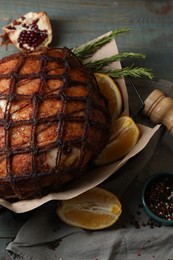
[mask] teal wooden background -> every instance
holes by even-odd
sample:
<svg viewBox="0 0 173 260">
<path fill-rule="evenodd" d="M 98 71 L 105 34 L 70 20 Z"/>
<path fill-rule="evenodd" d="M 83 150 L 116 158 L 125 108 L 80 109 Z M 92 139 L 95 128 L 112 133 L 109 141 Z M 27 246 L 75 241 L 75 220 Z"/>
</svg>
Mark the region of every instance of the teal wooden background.
<svg viewBox="0 0 173 260">
<path fill-rule="evenodd" d="M 118 46 L 120 51 L 144 52 L 148 57 L 144 60 L 136 60 L 135 63 L 138 66 L 145 66 L 152 69 L 156 80 L 163 79 L 173 81 L 173 1 L 165 0 L 156 1 L 146 0 L 104 0 L 41 0 L 0 0 L 0 29 L 11 21 L 30 11 L 46 11 L 51 21 L 54 37 L 52 46 L 63 46 L 72 47 L 93 39 L 111 30 L 118 28 L 127 27 L 131 28 L 131 32 L 119 36 L 117 39 Z M 5 259 L 5 249 L 8 242 L 14 238 L 19 228 L 22 224 L 24 220 L 14 216 L 11 212 L 7 211 L 0 212 L 0 259 Z M 11 45 L 7 50 L 4 46 L 0 48 L 0 58 L 18 51 L 15 47 Z M 130 59 L 127 64 L 131 63 Z"/>
<path fill-rule="evenodd" d="M 137 65 L 143 65 L 152 69 L 156 79 L 163 78 L 168 80 L 173 80 L 173 30 L 173 1 L 159 0 L 152 1 L 148 0 L 125 0 L 114 1 L 112 0 L 93 0 L 95 1 L 87 0 L 30 0 L 26 1 L 18 0 L 0 0 L 0 27 L 1 27 L 8 23 L 7 19 L 14 19 L 30 11 L 46 11 L 52 23 L 54 35 L 53 46 L 64 46 L 71 47 L 85 42 L 116 28 L 127 27 L 131 27 L 131 32 L 124 35 L 119 36 L 117 40 L 120 51 L 133 51 L 144 52 L 147 56 L 146 60 L 135 61 Z M 4 47 L 0 47 L 0 58 L 17 50 L 10 45 L 7 52 Z"/>
</svg>

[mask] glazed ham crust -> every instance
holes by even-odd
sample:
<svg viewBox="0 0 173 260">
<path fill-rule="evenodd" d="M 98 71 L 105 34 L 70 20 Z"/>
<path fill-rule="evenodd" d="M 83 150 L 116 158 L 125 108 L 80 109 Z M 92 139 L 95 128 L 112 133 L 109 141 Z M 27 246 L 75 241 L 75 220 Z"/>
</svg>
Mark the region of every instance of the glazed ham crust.
<svg viewBox="0 0 173 260">
<path fill-rule="evenodd" d="M 59 190 L 67 183 L 79 177 L 82 173 L 87 174 L 86 170 L 90 164 L 106 145 L 109 136 L 110 118 L 107 107 L 107 102 L 100 92 L 95 79 L 93 73 L 80 63 L 80 62 L 70 50 L 66 48 L 46 48 L 35 52 L 14 54 L 4 58 L 0 62 L 0 197 L 6 199 L 24 199 L 33 198 L 44 195 L 50 192 Z"/>
</svg>

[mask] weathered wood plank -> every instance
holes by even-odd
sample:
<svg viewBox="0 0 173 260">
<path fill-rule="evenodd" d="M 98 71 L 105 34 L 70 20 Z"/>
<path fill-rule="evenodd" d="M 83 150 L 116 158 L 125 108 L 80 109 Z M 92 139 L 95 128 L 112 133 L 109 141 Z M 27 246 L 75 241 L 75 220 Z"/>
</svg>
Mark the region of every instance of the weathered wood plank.
<svg viewBox="0 0 173 260">
<path fill-rule="evenodd" d="M 132 31 L 126 35 L 120 36 L 117 40 L 120 51 L 140 51 L 146 53 L 147 57 L 146 61 L 138 61 L 137 65 L 143 65 L 152 68 L 156 78 L 163 78 L 171 80 L 173 79 L 172 69 L 173 65 L 173 36 L 172 32 L 173 16 L 173 3 L 166 1 L 155 1 L 152 4 L 147 1 L 111 1 L 113 0 L 103 1 L 100 0 L 92 1 L 87 0 L 83 1 L 76 0 L 70 1 L 31 1 L 24 2 L 20 0 L 16 1 L 11 0 L 7 1 L 3 0 L 0 3 L 0 25 L 1 27 L 7 23 L 3 18 L 15 19 L 26 12 L 43 10 L 47 12 L 52 22 L 54 33 L 54 39 L 53 44 L 56 46 L 65 46 L 70 47 L 81 44 L 98 36 L 108 31 L 125 26 L 129 26 Z M 0 48 L 0 57 L 14 52 L 17 50 L 11 46 L 10 46 L 7 53 L 4 48 Z"/>
</svg>

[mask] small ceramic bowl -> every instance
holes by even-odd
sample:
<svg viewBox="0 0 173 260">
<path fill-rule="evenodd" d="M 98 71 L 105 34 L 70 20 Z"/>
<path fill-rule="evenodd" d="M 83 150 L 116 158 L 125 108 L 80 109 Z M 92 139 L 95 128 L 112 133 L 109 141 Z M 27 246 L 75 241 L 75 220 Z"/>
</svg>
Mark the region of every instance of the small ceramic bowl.
<svg viewBox="0 0 173 260">
<path fill-rule="evenodd" d="M 142 201 L 143 207 L 146 213 L 151 220 L 152 221 L 158 224 L 165 225 L 173 225 L 173 173 L 167 173 L 161 172 L 163 173 L 158 173 L 149 178 L 146 182 L 143 188 L 142 193 Z"/>
</svg>

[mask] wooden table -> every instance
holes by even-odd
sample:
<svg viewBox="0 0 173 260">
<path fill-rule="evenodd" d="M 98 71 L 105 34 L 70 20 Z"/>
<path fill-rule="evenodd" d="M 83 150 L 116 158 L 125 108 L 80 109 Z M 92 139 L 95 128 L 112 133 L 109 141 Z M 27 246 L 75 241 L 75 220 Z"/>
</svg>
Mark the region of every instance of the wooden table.
<svg viewBox="0 0 173 260">
<path fill-rule="evenodd" d="M 119 51 L 124 51 L 143 52 L 147 56 L 145 60 L 136 60 L 135 63 L 138 66 L 144 66 L 152 69 L 156 80 L 161 78 L 167 80 L 173 81 L 173 35 L 172 31 L 173 25 L 173 2 L 168 0 L 157 1 L 141 0 L 116 0 L 118 1 L 109 0 L 105 1 L 101 0 L 44 0 L 40 1 L 38 0 L 0 0 L 0 26 L 1 28 L 12 20 L 17 18 L 30 11 L 46 11 L 52 23 L 54 39 L 52 46 L 63 46 L 72 47 L 93 39 L 111 30 L 118 28 L 127 27 L 131 28 L 131 32 L 121 35 L 116 39 L 119 47 Z M 5 259 L 5 249 L 8 242 L 14 238 L 18 230 L 25 220 L 25 218 L 17 217 L 9 211 L 2 208 L 0 215 L 0 259 Z M 0 48 L 0 57 L 8 55 L 17 51 L 15 47 L 11 45 L 7 50 L 4 46 Z"/>
</svg>

